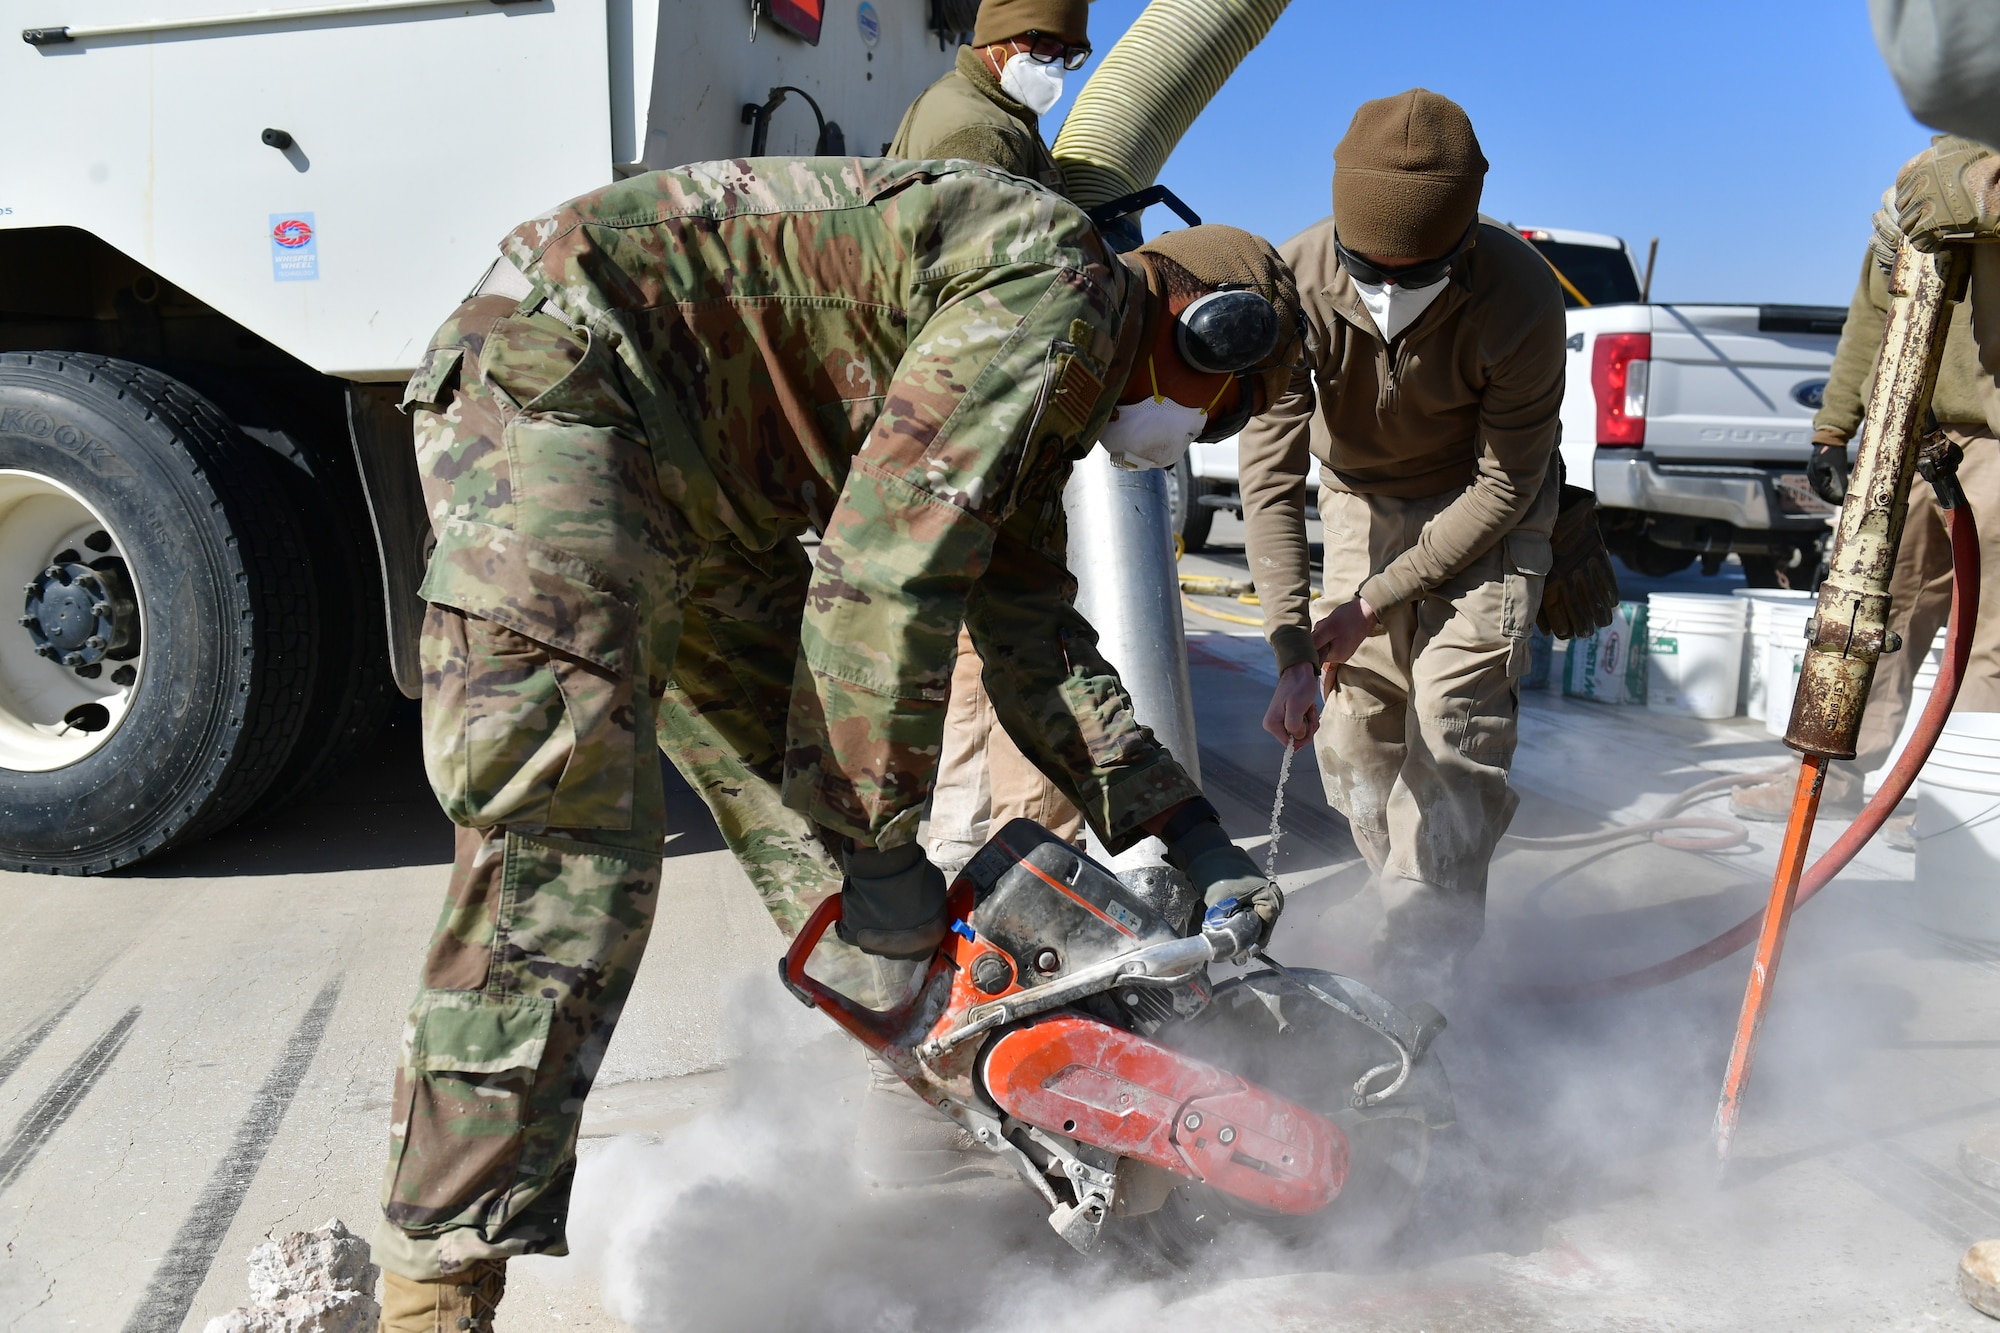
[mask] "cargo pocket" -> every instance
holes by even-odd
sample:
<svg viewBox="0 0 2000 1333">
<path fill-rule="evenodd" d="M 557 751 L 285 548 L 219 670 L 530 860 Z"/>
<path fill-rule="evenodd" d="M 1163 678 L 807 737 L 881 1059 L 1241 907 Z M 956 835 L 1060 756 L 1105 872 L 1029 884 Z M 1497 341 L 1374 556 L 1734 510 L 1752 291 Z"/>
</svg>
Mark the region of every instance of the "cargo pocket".
<svg viewBox="0 0 2000 1333">
<path fill-rule="evenodd" d="M 536 997 L 453 991 L 426 991 L 412 1016 L 399 1093 L 402 1132 L 388 1187 L 384 1213 L 405 1231 L 452 1225 L 486 1226 L 492 1208 L 513 1192 L 521 1166 L 528 1099 L 546 1052 L 554 1008 L 552 1001 Z"/>
<path fill-rule="evenodd" d="M 996 479 L 995 491 L 1006 491 L 1006 500 L 994 515 L 1003 520 L 1025 504 L 1034 503 L 1057 475 L 1064 472 L 1078 451 L 1072 446 L 1089 443 L 1080 438 L 1104 394 L 1104 386 L 1072 344 L 1052 343 L 1045 359 L 1041 388 L 1012 467 Z"/>
<path fill-rule="evenodd" d="M 415 409 L 440 411 L 456 386 L 464 354 L 463 346 L 451 345 L 434 347 L 427 352 L 425 360 L 408 382 L 397 407 L 406 414 Z"/>
<path fill-rule="evenodd" d="M 1530 669 L 1532 653 L 1530 639 L 1539 610 L 1546 577 L 1552 566 L 1552 548 L 1549 536 L 1545 533 L 1516 531 L 1504 539 L 1505 562 L 1502 617 L 1502 629 L 1509 646 L 1506 674 L 1515 679 L 1525 676 Z"/>
<path fill-rule="evenodd" d="M 1067 673 L 1058 689 L 1093 765 L 1102 770 L 1140 763 L 1156 751 L 1151 731 L 1141 726 L 1126 705 L 1114 670 L 1091 643 L 1073 636 L 1066 628 L 1057 633 Z"/>
<path fill-rule="evenodd" d="M 629 596 L 590 563 L 535 538 L 487 523 L 454 519 L 445 523 L 419 595 L 430 604 L 423 642 L 425 760 L 433 786 L 448 816 L 464 826 L 620 830 L 631 828 L 640 740 L 633 701 L 637 611 Z"/>
</svg>

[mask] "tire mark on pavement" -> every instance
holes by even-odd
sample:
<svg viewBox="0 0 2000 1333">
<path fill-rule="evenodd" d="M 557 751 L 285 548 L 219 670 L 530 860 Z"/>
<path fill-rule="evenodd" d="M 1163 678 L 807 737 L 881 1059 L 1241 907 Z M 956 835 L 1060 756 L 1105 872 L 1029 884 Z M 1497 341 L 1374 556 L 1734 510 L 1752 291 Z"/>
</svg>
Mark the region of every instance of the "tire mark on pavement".
<svg viewBox="0 0 2000 1333">
<path fill-rule="evenodd" d="M 74 993 L 36 1027 L 0 1056 L 0 1084 L 4 1084 L 39 1047 L 46 1038 L 76 1006 L 90 990 L 87 986 Z"/>
<path fill-rule="evenodd" d="M 287 1042 L 277 1062 L 259 1088 L 222 1161 L 216 1167 L 158 1265 L 136 1310 L 124 1326 L 124 1333 L 175 1333 L 180 1327 L 316 1053 L 342 986 L 338 975 L 324 984 Z"/>
<path fill-rule="evenodd" d="M 0 1193 L 15 1181 L 46 1142 L 74 1112 L 123 1047 L 141 1011 L 135 1005 L 81 1054 L 29 1108 L 0 1152 Z M 37 1044 L 63 1015 L 59 1013 L 27 1040 Z"/>
</svg>

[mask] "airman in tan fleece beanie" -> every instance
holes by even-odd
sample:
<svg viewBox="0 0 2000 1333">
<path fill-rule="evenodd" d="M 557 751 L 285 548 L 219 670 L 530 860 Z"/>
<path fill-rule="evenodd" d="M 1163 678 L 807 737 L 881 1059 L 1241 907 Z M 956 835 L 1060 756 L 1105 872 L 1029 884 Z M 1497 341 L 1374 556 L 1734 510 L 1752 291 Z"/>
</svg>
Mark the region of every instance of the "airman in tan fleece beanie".
<svg viewBox="0 0 2000 1333">
<path fill-rule="evenodd" d="M 972 44 L 982 47 L 1034 32 L 1045 33 L 1071 43 L 1082 43 L 1088 40 L 1088 0 L 983 0 L 977 13 Z"/>
<path fill-rule="evenodd" d="M 1457 247 L 1476 219 L 1487 164 L 1465 110 L 1449 99 L 1421 88 L 1362 104 L 1334 152 L 1333 209 L 1339 240 L 1350 251 L 1375 259 L 1410 262 L 1441 257 Z"/>
</svg>

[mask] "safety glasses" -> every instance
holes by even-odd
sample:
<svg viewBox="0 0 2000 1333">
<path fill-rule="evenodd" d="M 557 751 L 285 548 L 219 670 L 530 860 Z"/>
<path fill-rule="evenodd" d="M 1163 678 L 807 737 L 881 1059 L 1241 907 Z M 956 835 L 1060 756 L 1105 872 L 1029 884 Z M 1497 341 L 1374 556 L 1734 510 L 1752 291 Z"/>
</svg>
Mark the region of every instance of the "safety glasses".
<svg viewBox="0 0 2000 1333">
<path fill-rule="evenodd" d="M 1058 36 L 1032 30 L 1014 41 L 1017 46 L 1025 45 L 1025 53 L 1038 63 L 1047 64 L 1061 63 L 1066 70 L 1073 71 L 1080 69 L 1092 54 L 1092 47 L 1087 43 L 1068 43 Z"/>
<path fill-rule="evenodd" d="M 1445 276 L 1457 258 L 1469 246 L 1478 223 L 1475 219 L 1454 249 L 1442 257 L 1413 264 L 1391 267 L 1374 264 L 1350 251 L 1342 244 L 1336 231 L 1334 244 L 1337 256 L 1342 266 L 1355 281 L 1373 285 L 1390 283 L 1407 288 L 1418 288 L 1430 286 Z"/>
</svg>

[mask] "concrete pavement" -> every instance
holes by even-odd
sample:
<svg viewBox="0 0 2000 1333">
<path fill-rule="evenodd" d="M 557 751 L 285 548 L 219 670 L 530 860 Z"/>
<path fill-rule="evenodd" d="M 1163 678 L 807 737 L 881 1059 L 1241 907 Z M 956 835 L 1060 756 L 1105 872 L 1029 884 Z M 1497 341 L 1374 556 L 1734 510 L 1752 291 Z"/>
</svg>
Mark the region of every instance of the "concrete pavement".
<svg viewBox="0 0 2000 1333">
<path fill-rule="evenodd" d="M 1453 1021 L 1437 1048 L 1458 1097 L 1461 1126 L 1434 1142 L 1425 1198 L 1393 1247 L 1359 1264 L 1253 1243 L 1197 1274 L 1165 1275 L 1131 1259 L 1079 1260 L 1046 1229 L 1027 1190 L 1006 1179 L 903 1192 L 874 1189 L 851 1168 L 853 1134 L 871 1108 L 853 1049 L 772 984 L 780 940 L 691 798 L 681 793 L 662 922 L 588 1114 L 574 1220 L 577 1257 L 515 1264 L 502 1330 L 998 1330 L 1122 1326 L 1355 1330 L 1984 1329 L 1988 1322 L 1957 1300 L 1952 1272 L 1967 1243 L 2000 1234 L 2000 1198 L 1958 1174 L 1958 1140 L 2000 1114 L 2000 949 L 1928 931 L 1913 911 L 1908 857 L 1874 849 L 1797 919 L 1729 1181 L 1716 1187 L 1705 1138 L 1745 969 L 1741 958 L 1661 990 L 1583 1006 L 1527 1003 L 1518 982 L 1591 978 L 1658 959 L 1755 909 L 1776 849 L 1771 827 L 1734 855 L 1688 855 L 1641 843 L 1565 853 L 1509 843 L 1495 866 L 1490 938 L 1470 976 L 1438 1001 Z M 0 1003 L 0 1331 L 193 1329 L 244 1299 L 244 1259 L 264 1235 L 340 1218 L 363 1235 L 372 1230 L 395 1046 L 445 878 L 450 832 L 429 799 L 406 722 L 324 802 L 103 880 L 0 875 L 0 917 L 15 978 Z M 1700 724 L 1529 694 L 1524 699 L 1517 832 L 1548 836 L 1638 818 L 1699 777 L 1783 763 L 1784 752 L 1750 723 Z M 1189 619 L 1205 777 L 1240 841 L 1261 844 L 1279 751 L 1254 728 L 1271 684 L 1269 656 L 1248 628 Z M 1279 873 L 1294 897 L 1276 952 L 1286 961 L 1365 971 L 1371 898 L 1342 826 L 1305 761 L 1293 774 Z M 681 947 L 672 922 L 697 918 L 731 946 L 718 958 Z M 1190 566 L 1240 570 L 1240 551 L 1226 546 Z"/>
</svg>

